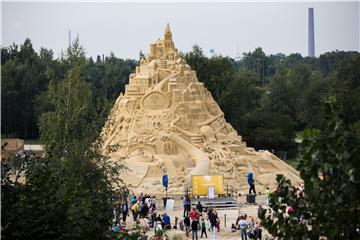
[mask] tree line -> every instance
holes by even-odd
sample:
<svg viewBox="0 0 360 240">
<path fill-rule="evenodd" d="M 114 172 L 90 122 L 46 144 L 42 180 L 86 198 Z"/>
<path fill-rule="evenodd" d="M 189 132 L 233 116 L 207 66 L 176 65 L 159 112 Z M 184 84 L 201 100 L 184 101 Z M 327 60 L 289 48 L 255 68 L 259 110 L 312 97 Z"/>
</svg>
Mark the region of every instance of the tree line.
<svg viewBox="0 0 360 240">
<path fill-rule="evenodd" d="M 360 239 L 360 201 L 358 197 L 360 193 L 360 123 L 348 123 L 339 113 L 336 96 L 327 96 L 323 104 L 324 109 L 324 125 L 322 129 L 306 129 L 298 136 L 304 146 L 298 159 L 299 163 L 298 169 L 301 177 L 304 181 L 304 186 L 303 190 L 291 184 L 290 180 L 281 175 L 277 175 L 277 181 L 278 185 L 269 196 L 270 200 L 269 209 L 258 212 L 262 225 L 275 237 L 282 239 L 354 239 Z"/>
<path fill-rule="evenodd" d="M 1 70 L 2 82 L 1 95 L 2 121 L 1 132 L 3 136 L 14 137 L 25 139 L 39 139 L 39 129 L 38 125 L 41 114 L 47 111 L 49 107 L 48 100 L 46 94 L 50 81 L 58 82 L 64 79 L 66 72 L 70 69 L 70 64 L 66 56 L 66 52 L 62 53 L 60 57 L 55 58 L 52 49 L 41 48 L 39 52 L 35 52 L 30 39 L 26 39 L 20 46 L 14 44 L 10 46 L 1 49 Z M 133 72 L 137 63 L 136 60 L 117 58 L 113 53 L 103 59 L 98 55 L 96 60 L 84 57 L 84 65 L 80 71 L 85 81 L 90 84 L 95 99 L 101 100 L 104 104 L 108 104 L 114 101 L 120 92 L 124 92 L 124 87 L 128 80 L 129 74 Z"/>
<path fill-rule="evenodd" d="M 232 124 L 248 145 L 256 148 L 287 152 L 289 158 L 295 158 L 298 154 L 298 147 L 295 141 L 297 134 L 306 128 L 322 128 L 325 117 L 323 99 L 330 95 L 336 95 L 340 113 L 346 124 L 354 124 L 359 123 L 360 117 L 360 67 L 360 54 L 356 52 L 350 52 L 336 51 L 323 54 L 318 58 L 303 57 L 299 54 L 291 54 L 287 57 L 283 54 L 266 55 L 260 47 L 251 52 L 244 53 L 240 62 L 227 57 L 217 56 L 210 58 L 206 57 L 200 47 L 194 46 L 192 51 L 184 55 L 186 60 L 197 73 L 199 80 L 203 82 L 224 112 L 226 120 Z"/>
<path fill-rule="evenodd" d="M 360 56 L 359 52 L 350 52 L 338 51 L 325 53 L 316 58 L 303 57 L 297 53 L 286 56 L 285 54 L 266 55 L 261 48 L 243 54 L 242 58 L 239 62 L 228 57 L 218 56 L 208 58 L 199 46 L 194 46 L 191 52 L 182 54 L 188 63 L 197 73 L 198 79 L 204 83 L 224 112 L 226 120 L 230 122 L 248 144 L 257 149 L 265 149 L 287 152 L 288 158 L 294 158 L 298 152 L 298 148 L 295 142 L 296 134 L 307 127 L 320 128 L 324 119 L 323 107 L 321 103 L 325 96 L 332 94 L 336 95 L 340 113 L 348 123 L 354 123 L 359 120 L 360 112 L 360 87 L 359 74 Z M 56 59 L 52 50 L 41 48 L 38 53 L 34 50 L 30 40 L 26 39 L 24 43 L 19 46 L 14 44 L 1 49 L 2 99 L 2 122 L 1 131 L 3 136 L 16 137 L 27 139 L 39 139 L 39 130 L 38 125 L 41 114 L 50 108 L 45 94 L 50 81 L 59 81 L 63 79 L 69 68 L 69 64 L 62 55 Z M 99 54 L 95 60 L 91 58 L 85 58 L 82 73 L 85 81 L 90 84 L 93 93 L 98 102 L 110 109 L 115 99 L 123 91 L 129 75 L 133 72 L 138 61 L 118 58 L 112 53 L 103 59 Z"/>
</svg>

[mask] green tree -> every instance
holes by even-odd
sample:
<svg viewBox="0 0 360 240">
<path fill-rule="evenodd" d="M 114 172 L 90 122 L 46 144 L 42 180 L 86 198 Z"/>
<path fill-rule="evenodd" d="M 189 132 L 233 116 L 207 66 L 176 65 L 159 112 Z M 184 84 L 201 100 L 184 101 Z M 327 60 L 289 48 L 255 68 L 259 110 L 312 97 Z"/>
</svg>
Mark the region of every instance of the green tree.
<svg viewBox="0 0 360 240">
<path fill-rule="evenodd" d="M 20 52 L 15 44 L 7 49 L 1 50 L 5 55 L 2 63 L 2 67 L 1 71 L 2 75 L 2 86 L 1 91 L 2 99 L 1 103 L 2 109 L 2 132 L 11 136 L 25 138 L 36 138 L 38 134 L 38 129 L 36 125 L 36 118 L 34 115 L 34 105 L 33 101 L 36 95 L 46 90 L 49 79 L 45 74 L 45 70 L 52 61 L 51 51 L 48 52 L 48 56 L 44 58 L 45 49 L 42 49 L 41 56 L 38 55 L 33 48 L 30 40 L 26 39 L 24 43 L 20 47 Z"/>
<path fill-rule="evenodd" d="M 331 91 L 329 79 L 323 77 L 318 73 L 312 73 L 309 80 L 309 84 L 301 91 L 301 89 L 298 90 L 298 95 L 295 107 L 296 113 L 296 120 L 298 121 L 299 129 L 301 131 L 304 127 L 311 128 L 321 128 L 323 124 L 324 118 L 324 104 L 322 104 L 322 100 L 325 98 L 326 94 Z"/>
<path fill-rule="evenodd" d="M 360 54 L 356 55 L 347 60 L 339 61 L 338 67 L 334 70 L 330 76 L 330 80 L 332 87 L 333 91 L 337 97 L 339 108 L 340 113 L 346 124 L 354 124 L 360 121 L 360 104 L 359 106 L 360 98 L 360 67 L 359 69 L 360 61 Z"/>
<path fill-rule="evenodd" d="M 105 119 L 98 114 L 102 111 L 94 107 L 91 88 L 81 75 L 81 69 L 84 65 L 84 50 L 76 40 L 64 57 L 70 67 L 64 80 L 59 82 L 52 81 L 49 87 L 47 99 L 50 103 L 51 110 L 43 114 L 40 119 L 41 140 L 45 145 L 45 157 L 37 161 L 31 160 L 25 170 L 25 179 L 22 184 L 11 178 L 11 171 L 4 179 L 4 187 L 2 193 L 3 212 L 2 227 L 2 234 L 4 238 L 13 239 L 107 239 L 112 216 L 112 198 L 115 193 L 113 188 L 122 184 L 118 174 L 123 165 L 112 163 L 101 153 L 100 131 Z"/>
<path fill-rule="evenodd" d="M 103 90 L 106 94 L 107 99 L 114 102 L 121 92 L 124 93 L 125 91 L 125 84 L 127 84 L 129 79 L 129 75 L 133 72 L 136 66 L 137 61 L 127 59 L 127 60 L 120 59 L 115 57 L 116 56 L 112 52 L 109 57 L 105 58 L 105 65 L 104 74 L 101 85 Z"/>
<path fill-rule="evenodd" d="M 360 233 L 356 229 L 360 228 L 360 201 L 358 197 L 360 194 L 360 163 L 359 159 L 360 149 L 360 125 L 353 125 L 345 124 L 338 114 L 335 103 L 335 97 L 331 97 L 327 99 L 326 108 L 326 121 L 327 125 L 321 133 L 318 131 L 308 131 L 304 133 L 304 152 L 300 162 L 301 176 L 304 180 L 306 195 L 308 199 L 310 208 L 314 217 L 313 222 L 314 230 L 320 235 L 326 236 L 330 239 L 355 239 L 360 237 Z"/>
<path fill-rule="evenodd" d="M 360 235 L 360 201 L 358 197 L 360 193 L 360 163 L 359 159 L 360 149 L 360 124 L 353 125 L 345 124 L 339 116 L 335 103 L 335 97 L 330 97 L 326 99 L 325 112 L 325 126 L 321 131 L 316 129 L 304 131 L 302 135 L 304 147 L 299 166 L 301 176 L 304 180 L 305 198 L 295 196 L 295 189 L 290 182 L 282 177 L 277 178 L 279 186 L 277 190 L 269 196 L 272 200 L 271 207 L 273 215 L 267 215 L 263 213 L 261 217 L 265 227 L 275 236 L 284 237 L 284 239 L 304 239 L 308 237 L 318 240 L 320 236 L 324 236 L 328 239 L 359 239 Z M 299 224 L 299 218 L 311 220 L 311 228 L 304 228 L 304 224 Z M 293 208 L 290 213 L 288 207 Z"/>
<path fill-rule="evenodd" d="M 229 122 L 244 136 L 249 136 L 250 129 L 247 128 L 247 122 L 249 114 L 260 106 L 260 101 L 262 93 L 262 90 L 258 88 L 256 83 L 257 79 L 256 74 L 246 69 L 242 69 L 238 72 L 234 72 L 227 85 L 223 90 L 218 100 L 218 103 L 223 111 L 228 122 Z"/>
<path fill-rule="evenodd" d="M 291 79 L 289 76 L 289 70 L 281 66 L 278 67 L 277 72 L 269 86 L 267 91 L 260 95 L 261 98 L 259 107 L 252 110 L 245 116 L 244 123 L 244 127 L 246 130 L 245 138 L 249 145 L 253 146 L 257 149 L 270 149 L 287 151 L 293 154 L 295 147 L 294 143 L 296 122 L 294 120 L 294 114 L 295 98 L 294 89 L 291 84 Z"/>
<path fill-rule="evenodd" d="M 259 64 L 261 64 L 260 61 L 264 60 L 266 56 L 261 47 L 257 47 L 253 52 L 243 53 L 243 56 L 242 61 L 245 68 L 249 70 L 257 72 L 259 69 Z"/>
<path fill-rule="evenodd" d="M 311 235 L 310 229 L 308 228 L 303 219 L 308 220 L 309 217 L 306 198 L 302 197 L 298 195 L 298 189 L 291 185 L 291 181 L 287 179 L 282 175 L 277 175 L 276 181 L 277 179 L 278 186 L 270 195 L 271 200 L 269 205 L 270 209 L 261 211 L 259 215 L 262 225 L 275 237 L 286 240 L 299 239 L 310 239 Z M 319 238 L 311 238 L 315 240 Z"/>
<path fill-rule="evenodd" d="M 215 100 L 215 101 L 219 101 L 220 97 L 225 94 L 228 87 L 234 79 L 235 67 L 235 62 L 231 59 L 227 57 L 219 56 L 208 58 L 204 55 L 203 50 L 199 46 L 195 45 L 191 52 L 187 53 L 184 58 L 191 67 L 192 69 L 196 71 L 198 80 L 203 83 L 212 94 Z M 219 107 L 223 107 L 221 103 Z"/>
</svg>

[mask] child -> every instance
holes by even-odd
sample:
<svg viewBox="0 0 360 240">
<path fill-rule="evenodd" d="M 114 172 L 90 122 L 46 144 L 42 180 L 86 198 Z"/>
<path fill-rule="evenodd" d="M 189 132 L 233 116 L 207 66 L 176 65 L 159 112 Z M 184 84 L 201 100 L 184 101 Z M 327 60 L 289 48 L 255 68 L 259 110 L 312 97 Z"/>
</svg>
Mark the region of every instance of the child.
<svg viewBox="0 0 360 240">
<path fill-rule="evenodd" d="M 204 218 L 202 218 L 201 223 L 201 237 L 202 239 L 204 233 L 205 235 L 206 239 L 207 238 L 206 225 L 206 221 L 205 223 Z"/>
<path fill-rule="evenodd" d="M 236 232 L 237 229 L 236 228 L 235 224 L 233 223 L 231 227 L 231 232 Z"/>
<path fill-rule="evenodd" d="M 181 218 L 179 221 L 179 229 L 182 231 L 184 231 L 184 222 Z"/>
<path fill-rule="evenodd" d="M 175 217 L 175 222 L 173 228 L 176 229 L 177 229 L 178 221 L 178 217 Z"/>
</svg>

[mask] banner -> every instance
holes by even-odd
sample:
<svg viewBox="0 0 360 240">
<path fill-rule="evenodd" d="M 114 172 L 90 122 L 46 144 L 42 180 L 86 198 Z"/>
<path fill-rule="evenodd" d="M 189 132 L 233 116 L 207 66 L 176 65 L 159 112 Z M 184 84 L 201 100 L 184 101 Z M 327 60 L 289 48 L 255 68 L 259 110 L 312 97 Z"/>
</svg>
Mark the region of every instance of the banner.
<svg viewBox="0 0 360 240">
<path fill-rule="evenodd" d="M 168 175 L 163 175 L 162 179 L 162 183 L 165 188 L 169 187 L 168 186 Z"/>
<path fill-rule="evenodd" d="M 167 199 L 166 204 L 166 211 L 167 213 L 173 211 L 174 207 L 174 200 L 172 199 Z"/>
<path fill-rule="evenodd" d="M 223 175 L 193 175 L 192 178 L 192 195 L 208 195 L 208 193 L 209 187 L 213 186 L 214 188 L 214 193 L 218 195 L 220 194 L 224 194 L 224 184 Z"/>
<path fill-rule="evenodd" d="M 215 197 L 215 191 L 214 186 L 209 186 L 208 189 L 208 198 L 210 199 L 214 199 Z"/>
</svg>

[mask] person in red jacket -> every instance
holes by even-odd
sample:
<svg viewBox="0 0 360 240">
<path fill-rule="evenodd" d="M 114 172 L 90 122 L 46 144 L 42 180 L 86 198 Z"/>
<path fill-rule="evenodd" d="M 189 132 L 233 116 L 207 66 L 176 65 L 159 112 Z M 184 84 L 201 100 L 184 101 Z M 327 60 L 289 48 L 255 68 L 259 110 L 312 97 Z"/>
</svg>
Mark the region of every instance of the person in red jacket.
<svg viewBox="0 0 360 240">
<path fill-rule="evenodd" d="M 192 221 L 198 221 L 199 219 L 199 213 L 194 206 L 191 211 L 189 213 L 189 217 L 190 217 Z"/>
<path fill-rule="evenodd" d="M 196 208 L 194 206 L 190 212 L 189 211 L 189 216 L 192 221 L 191 225 L 192 227 L 192 238 L 193 240 L 196 239 L 196 240 L 198 239 L 197 232 L 199 225 L 200 227 L 199 222 L 199 215 L 200 215 Z"/>
</svg>

